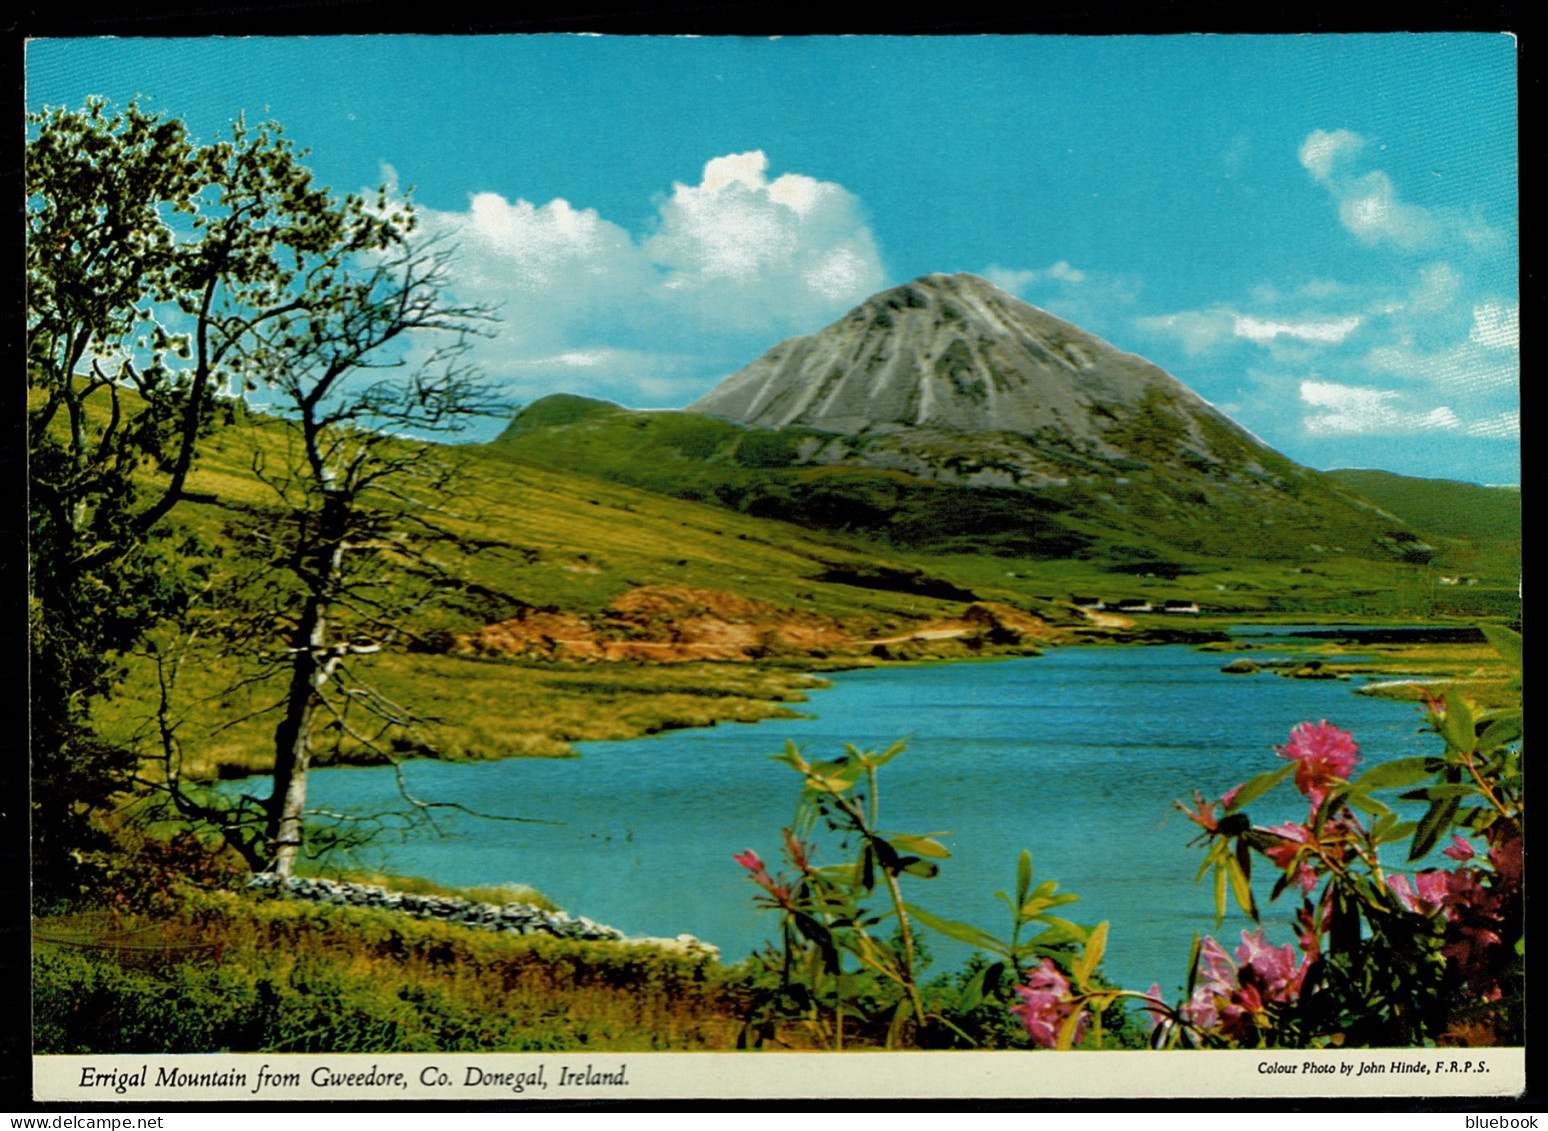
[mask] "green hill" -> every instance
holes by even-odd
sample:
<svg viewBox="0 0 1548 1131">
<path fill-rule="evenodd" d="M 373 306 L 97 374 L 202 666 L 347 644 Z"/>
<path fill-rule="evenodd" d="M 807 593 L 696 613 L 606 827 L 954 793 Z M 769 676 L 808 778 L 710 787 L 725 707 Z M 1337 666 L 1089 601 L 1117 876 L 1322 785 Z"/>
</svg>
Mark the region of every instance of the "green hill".
<svg viewBox="0 0 1548 1131">
<path fill-rule="evenodd" d="M 1062 461 L 1062 474 L 1032 489 L 1018 483 L 987 484 L 1002 449 L 1025 448 L 1025 439 L 1005 434 L 839 436 L 802 427 L 753 428 L 690 412 L 626 410 L 606 402 L 569 397 L 541 399 L 518 415 L 492 447 L 529 464 L 570 470 L 744 513 L 883 543 L 894 550 L 933 555 L 983 555 L 1043 561 L 1076 561 L 1096 570 L 1175 577 L 1209 571 L 1224 563 L 1277 562 L 1308 566 L 1343 557 L 1375 562 L 1423 563 L 1430 551 L 1418 534 L 1337 482 L 1262 449 L 1234 464 L 1177 470 L 1162 431 L 1132 437 L 1127 447 L 1139 458 L 1111 459 L 1059 450 L 1046 439 L 1037 447 L 1038 458 Z M 1236 436 L 1222 432 L 1217 446 L 1227 450 Z"/>
<path fill-rule="evenodd" d="M 1521 539 L 1521 497 L 1519 488 L 1483 486 L 1454 480 L 1414 478 L 1379 470 L 1343 469 L 1331 471 L 1329 475 L 1425 533 L 1481 543 Z"/>
</svg>

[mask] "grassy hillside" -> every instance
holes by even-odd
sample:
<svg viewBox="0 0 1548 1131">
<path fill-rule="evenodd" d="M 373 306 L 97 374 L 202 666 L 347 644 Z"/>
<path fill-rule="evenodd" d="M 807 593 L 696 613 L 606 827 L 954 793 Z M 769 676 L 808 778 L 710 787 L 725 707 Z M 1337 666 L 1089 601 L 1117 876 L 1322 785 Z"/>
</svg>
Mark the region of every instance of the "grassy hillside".
<svg viewBox="0 0 1548 1131">
<path fill-rule="evenodd" d="M 1521 495 L 1518 487 L 1491 487 L 1450 480 L 1406 477 L 1382 470 L 1348 470 L 1331 471 L 1329 475 L 1422 531 L 1439 547 L 1432 571 L 1436 608 L 1464 610 L 1477 606 L 1483 592 L 1504 588 L 1513 592 L 1522 570 L 1522 526 Z"/>
<path fill-rule="evenodd" d="M 1454 480 L 1415 478 L 1379 470 L 1361 469 L 1343 469 L 1327 472 L 1329 476 L 1344 484 L 1426 533 L 1478 542 L 1519 540 L 1521 536 L 1521 497 L 1519 488 L 1483 486 Z"/>
<path fill-rule="evenodd" d="M 1155 408 L 1153 429 L 1137 424 L 1119 441 L 1134 458 L 1115 460 L 1077 449 L 1053 435 L 1034 437 L 904 430 L 872 436 L 837 436 L 801 428 L 757 429 L 685 412 L 635 412 L 601 401 L 569 396 L 545 398 L 521 413 L 492 447 L 530 464 L 577 471 L 754 515 L 783 518 L 800 526 L 866 538 L 905 552 L 1088 562 L 1096 571 L 1174 577 L 1208 571 L 1224 563 L 1274 562 L 1315 568 L 1341 557 L 1376 563 L 1424 564 L 1431 552 L 1418 533 L 1335 480 L 1258 447 L 1222 425 L 1211 436 L 1213 463 L 1168 442 L 1167 414 Z M 1028 467 L 1037 467 L 1035 487 L 1017 486 Z"/>
<path fill-rule="evenodd" d="M 437 602 L 414 610 L 407 647 L 361 659 L 357 667 L 392 700 L 412 705 L 426 720 L 422 732 L 395 739 L 399 753 L 461 758 L 566 755 L 576 741 L 632 737 L 669 728 L 787 716 L 804 698 L 816 660 L 790 655 L 763 663 L 597 664 L 458 653 L 457 638 L 532 608 L 594 616 L 639 587 L 664 585 L 736 593 L 794 613 L 826 617 L 858 637 L 886 637 L 961 611 L 964 601 L 980 595 L 1071 622 L 1082 619 L 1056 593 L 1025 578 L 974 578 L 975 591 L 920 561 L 780 523 L 565 472 L 533 467 L 479 447 L 442 447 L 429 456 L 456 468 L 456 492 L 439 521 L 465 539 L 461 548 L 438 551 L 448 575 L 456 580 Z M 222 585 L 237 577 L 254 590 L 268 582 L 246 530 L 283 521 L 270 492 L 251 472 L 256 461 L 279 467 L 290 442 L 287 424 L 247 414 L 206 443 L 189 490 L 210 499 L 177 507 L 164 541 Z M 175 709 L 186 774 L 207 779 L 259 772 L 273 760 L 272 739 L 283 672 L 255 670 L 254 658 L 220 642 L 220 617 L 239 615 L 241 587 L 214 616 L 198 655 L 178 669 Z M 177 636 L 168 628 L 157 633 L 156 652 L 131 656 L 122 691 L 99 709 L 98 724 L 108 738 L 153 753 L 157 748 L 157 662 L 175 654 Z M 325 736 L 317 764 L 375 760 L 344 732 Z"/>
</svg>

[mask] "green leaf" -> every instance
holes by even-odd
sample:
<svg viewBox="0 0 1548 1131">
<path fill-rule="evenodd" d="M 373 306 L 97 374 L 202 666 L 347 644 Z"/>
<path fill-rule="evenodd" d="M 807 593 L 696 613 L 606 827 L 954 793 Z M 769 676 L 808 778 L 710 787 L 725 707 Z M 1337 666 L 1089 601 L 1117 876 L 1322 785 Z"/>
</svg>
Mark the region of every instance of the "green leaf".
<svg viewBox="0 0 1548 1131">
<path fill-rule="evenodd" d="M 974 947 L 1010 957 L 1009 948 L 997 938 L 969 924 L 946 920 L 914 905 L 904 903 L 906 913 L 922 925 L 947 937 Z"/>
<path fill-rule="evenodd" d="M 1232 891 L 1239 906 L 1255 923 L 1259 917 L 1249 879 L 1237 857 L 1226 857 L 1225 863 Z"/>
<path fill-rule="evenodd" d="M 1523 639 L 1521 634 L 1507 627 L 1492 625 L 1479 625 L 1480 629 L 1493 648 L 1509 666 L 1518 671 L 1522 670 Z"/>
<path fill-rule="evenodd" d="M 931 861 L 911 857 L 905 859 L 906 861 L 901 869 L 902 873 L 928 879 L 936 877 L 940 871 L 939 865 Z"/>
<path fill-rule="evenodd" d="M 950 857 L 950 852 L 930 836 L 898 835 L 888 839 L 888 843 L 894 848 L 904 853 L 911 853 L 915 855 L 940 859 Z"/>
<path fill-rule="evenodd" d="M 1478 739 L 1477 748 L 1480 753 L 1490 753 L 1502 746 L 1506 746 L 1519 740 L 1522 736 L 1522 718 L 1520 710 L 1499 718 L 1488 724 Z"/>
<path fill-rule="evenodd" d="M 905 1024 L 911 1011 L 911 1003 L 909 998 L 906 994 L 899 1002 L 888 1029 L 886 1039 L 886 1047 L 890 1049 L 897 1047 Z"/>
<path fill-rule="evenodd" d="M 1353 787 L 1358 790 L 1383 789 L 1411 785 L 1433 776 L 1434 771 L 1428 767 L 1433 764 L 1431 759 L 1423 757 L 1407 757 L 1393 760 L 1373 767 L 1354 780 Z"/>
<path fill-rule="evenodd" d="M 1456 797 L 1444 797 L 1435 800 L 1419 822 L 1407 856 L 1410 862 L 1419 860 L 1432 850 L 1441 837 L 1449 828 L 1461 800 Z"/>
<path fill-rule="evenodd" d="M 1056 1049 L 1060 1051 L 1068 1051 L 1072 1048 L 1075 1035 L 1078 1029 L 1081 1018 L 1084 1012 L 1084 1008 L 1078 1008 L 1071 1013 L 1062 1024 L 1057 1038 Z"/>
<path fill-rule="evenodd" d="M 1227 887 L 1228 879 L 1224 860 L 1216 862 L 1214 878 L 1214 902 L 1216 914 L 1216 929 L 1218 930 L 1225 916 Z"/>
<path fill-rule="evenodd" d="M 1476 793 L 1476 787 L 1470 783 L 1445 783 L 1412 790 L 1400 795 L 1401 799 L 1415 801 L 1427 800 L 1431 801 L 1465 797 Z"/>
<path fill-rule="evenodd" d="M 1025 904 L 1029 895 L 1033 878 L 1033 867 L 1030 852 L 1022 849 L 1017 862 L 1016 895 L 1015 904 L 1019 906 Z"/>
<path fill-rule="evenodd" d="M 1447 688 L 1445 695 L 1445 716 L 1442 721 L 1441 730 L 1443 736 L 1451 746 L 1463 751 L 1472 751 L 1476 744 L 1475 728 L 1473 714 L 1458 688 L 1453 685 Z"/>
<path fill-rule="evenodd" d="M 1361 793 L 1352 791 L 1347 795 L 1346 800 L 1349 805 L 1374 816 L 1382 817 L 1392 814 L 1391 809 L 1379 800 L 1366 796 Z"/>
<path fill-rule="evenodd" d="M 1103 921 L 1092 930 L 1081 955 L 1072 964 L 1072 968 L 1082 989 L 1089 988 L 1089 983 L 1096 970 L 1104 954 L 1109 925 L 1109 921 Z"/>
<path fill-rule="evenodd" d="M 1199 960 L 1201 952 L 1201 936 L 1195 931 L 1191 945 L 1184 1000 L 1191 1001 L 1194 992 L 1199 970 Z"/>
<path fill-rule="evenodd" d="M 1242 785 L 1225 810 L 1226 814 L 1236 812 L 1274 787 L 1293 771 L 1294 763 L 1290 762 L 1277 770 L 1267 772 L 1256 776 Z"/>
<path fill-rule="evenodd" d="M 1051 946 L 1069 942 L 1084 943 L 1090 932 L 1083 927 L 1058 917 L 1049 915 L 1038 915 L 1035 920 L 1049 925 L 1032 941 L 1041 946 Z"/>
<path fill-rule="evenodd" d="M 879 767 L 885 764 L 907 749 L 907 739 L 895 742 L 885 750 L 876 754 L 867 753 L 864 757 L 870 767 Z"/>
<path fill-rule="evenodd" d="M 964 987 L 959 1000 L 960 1008 L 965 1012 L 977 1008 L 983 1001 L 985 984 L 997 985 L 1000 973 L 1004 968 L 1004 963 L 996 963 L 979 969 Z"/>
<path fill-rule="evenodd" d="M 1039 897 L 1035 895 L 1022 905 L 1019 916 L 1022 920 L 1026 920 L 1035 918 L 1045 911 L 1056 907 L 1079 901 L 1080 897 L 1073 894 L 1064 893 L 1048 897 Z"/>
</svg>

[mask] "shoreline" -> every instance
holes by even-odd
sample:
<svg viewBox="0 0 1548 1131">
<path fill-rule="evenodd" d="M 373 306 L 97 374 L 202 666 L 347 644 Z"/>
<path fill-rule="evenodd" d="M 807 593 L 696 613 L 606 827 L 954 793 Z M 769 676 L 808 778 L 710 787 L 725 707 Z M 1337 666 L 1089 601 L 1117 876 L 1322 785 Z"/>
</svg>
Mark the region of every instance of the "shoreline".
<svg viewBox="0 0 1548 1131">
<path fill-rule="evenodd" d="M 888 651 L 746 660 L 706 660 L 683 662 L 500 659 L 487 656 L 449 656 L 436 659 L 502 669 L 536 681 L 553 676 L 574 678 L 578 686 L 565 698 L 586 713 L 609 707 L 586 689 L 586 682 L 630 689 L 646 699 L 661 693 L 650 686 L 656 676 L 680 676 L 710 686 L 697 688 L 696 711 L 641 718 L 619 710 L 609 714 L 609 734 L 579 733 L 555 724 L 517 749 L 484 751 L 475 756 L 412 751 L 401 757 L 350 757 L 315 760 L 312 768 L 377 767 L 405 761 L 501 761 L 517 757 L 578 758 L 572 742 L 627 741 L 661 733 L 802 716 L 807 713 L 790 706 L 807 702 L 807 692 L 826 688 L 826 674 L 883 668 L 1000 661 L 1040 656 L 1047 647 L 1150 647 L 1180 644 L 1199 649 L 1237 655 L 1264 649 L 1290 653 L 1317 652 L 1327 670 L 1342 677 L 1362 675 L 1386 679 L 1350 689 L 1352 693 L 1403 699 L 1416 698 L 1412 684 L 1466 678 L 1469 657 L 1459 655 L 1449 664 L 1442 653 L 1450 649 L 1489 649 L 1473 621 L 1415 624 L 1412 617 L 1298 621 L 1285 618 L 1210 618 L 1202 623 L 1159 623 L 1156 615 L 1128 627 L 1058 626 L 1058 638 L 1026 643 L 969 645 L 961 638 L 906 638 L 888 646 Z M 1241 639 L 1255 626 L 1298 630 L 1296 640 L 1256 642 Z M 243 781 L 268 776 L 264 770 L 239 775 L 225 765 L 215 781 Z M 1423 650 L 1419 671 L 1408 652 Z M 1343 657 L 1345 650 L 1358 650 L 1358 656 Z"/>
</svg>

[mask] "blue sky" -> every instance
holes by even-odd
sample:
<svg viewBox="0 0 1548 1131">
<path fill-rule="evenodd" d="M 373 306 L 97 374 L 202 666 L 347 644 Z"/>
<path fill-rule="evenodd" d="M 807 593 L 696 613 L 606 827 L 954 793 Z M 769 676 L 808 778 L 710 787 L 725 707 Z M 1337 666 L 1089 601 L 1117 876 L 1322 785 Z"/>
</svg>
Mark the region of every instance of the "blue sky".
<svg viewBox="0 0 1548 1131">
<path fill-rule="evenodd" d="M 457 297 L 501 304 L 504 321 L 479 360 L 517 402 L 564 390 L 646 407 L 681 407 L 785 336 L 817 330 L 875 291 L 932 271 L 971 271 L 1162 366 L 1285 454 L 1318 468 L 1359 466 L 1492 483 L 1519 482 L 1519 315 L 1515 41 L 1503 35 L 1433 35 L 696 39 L 557 36 L 39 40 L 27 45 L 27 105 L 79 105 L 88 94 L 142 99 L 212 140 L 238 112 L 281 121 L 322 180 L 340 192 L 410 184 L 427 226 L 458 238 Z"/>
</svg>

